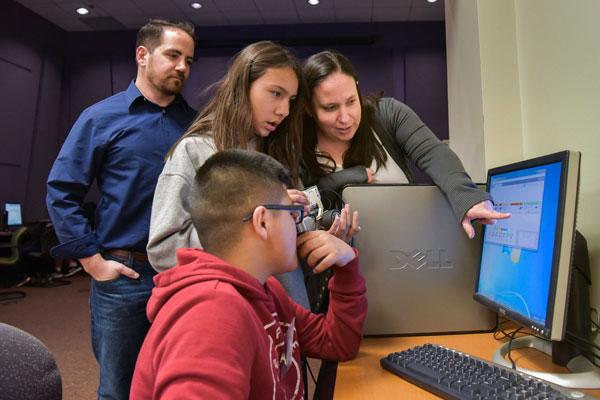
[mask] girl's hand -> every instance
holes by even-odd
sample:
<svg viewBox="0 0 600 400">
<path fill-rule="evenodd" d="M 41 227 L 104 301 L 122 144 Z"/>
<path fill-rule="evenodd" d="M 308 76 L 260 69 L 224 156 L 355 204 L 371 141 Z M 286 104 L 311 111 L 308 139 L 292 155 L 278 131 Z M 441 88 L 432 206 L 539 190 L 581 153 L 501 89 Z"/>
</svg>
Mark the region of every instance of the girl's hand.
<svg viewBox="0 0 600 400">
<path fill-rule="evenodd" d="M 340 212 L 340 216 L 336 218 L 328 232 L 337 237 L 348 243 L 354 236 L 360 232 L 359 220 L 359 216 L 357 210 L 352 214 L 350 209 L 350 205 L 346 204 Z"/>
</svg>

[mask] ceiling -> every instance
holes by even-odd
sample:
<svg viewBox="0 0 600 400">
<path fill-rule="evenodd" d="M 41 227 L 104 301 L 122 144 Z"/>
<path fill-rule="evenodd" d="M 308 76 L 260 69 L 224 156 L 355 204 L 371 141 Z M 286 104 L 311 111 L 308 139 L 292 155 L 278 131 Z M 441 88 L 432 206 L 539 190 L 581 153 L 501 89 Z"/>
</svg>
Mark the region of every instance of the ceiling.
<svg viewBox="0 0 600 400">
<path fill-rule="evenodd" d="M 201 9 L 194 9 L 190 5 L 194 0 L 14 0 L 66 31 L 92 31 L 138 29 L 146 23 L 149 18 L 163 18 L 176 21 L 188 21 L 197 26 L 222 26 L 245 25 L 349 22 L 418 21 L 444 21 L 444 0 L 439 0 L 435 3 L 430 3 L 425 0 L 320 0 L 320 4 L 316 6 L 309 5 L 306 0 L 195 0 L 203 5 Z M 90 13 L 84 16 L 79 15 L 74 11 L 81 6 L 90 9 Z"/>
</svg>

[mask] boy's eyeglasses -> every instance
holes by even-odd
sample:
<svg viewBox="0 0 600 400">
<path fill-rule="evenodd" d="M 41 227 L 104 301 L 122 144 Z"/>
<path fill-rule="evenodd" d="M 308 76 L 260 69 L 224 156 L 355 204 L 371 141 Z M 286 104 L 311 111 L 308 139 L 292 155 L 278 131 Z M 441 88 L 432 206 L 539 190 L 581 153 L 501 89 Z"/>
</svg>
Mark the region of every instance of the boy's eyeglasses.
<svg viewBox="0 0 600 400">
<path fill-rule="evenodd" d="M 296 224 L 303 222 L 304 217 L 305 205 L 262 205 L 264 208 L 272 210 L 285 210 L 290 211 L 290 213 L 294 219 Z M 252 218 L 254 211 L 242 219 L 245 222 L 249 221 Z"/>
</svg>

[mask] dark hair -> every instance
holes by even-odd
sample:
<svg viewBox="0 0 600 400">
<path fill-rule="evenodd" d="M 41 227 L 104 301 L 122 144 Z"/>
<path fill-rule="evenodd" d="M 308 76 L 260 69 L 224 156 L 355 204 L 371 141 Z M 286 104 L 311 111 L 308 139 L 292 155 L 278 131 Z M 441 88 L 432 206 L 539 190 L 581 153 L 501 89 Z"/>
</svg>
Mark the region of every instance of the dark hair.
<svg viewBox="0 0 600 400">
<path fill-rule="evenodd" d="M 198 235 L 200 242 L 205 250 L 214 254 L 226 251 L 231 245 L 239 240 L 244 223 L 241 219 L 260 205 L 280 203 L 285 193 L 284 186 L 289 187 L 290 180 L 289 171 L 275 159 L 263 153 L 247 150 L 234 149 L 216 152 L 197 170 L 190 196 L 190 206 L 191 218 Z"/>
<path fill-rule="evenodd" d="M 247 46 L 235 56 L 227 74 L 219 81 L 211 86 L 217 90 L 210 102 L 197 117 L 185 133 L 173 146 L 167 157 L 171 156 L 175 147 L 185 138 L 191 135 L 212 135 L 217 150 L 238 148 L 247 149 L 247 134 L 253 131 L 252 120 L 252 108 L 250 103 L 249 94 L 251 84 L 258 79 L 270 68 L 290 67 L 294 72 L 298 80 L 298 94 L 290 106 L 290 113 L 271 134 L 264 138 L 259 138 L 257 150 L 266 153 L 282 163 L 290 170 L 294 185 L 297 181 L 299 161 L 301 157 L 302 123 L 305 104 L 304 100 L 305 86 L 302 76 L 300 64 L 295 56 L 287 49 L 270 41 L 262 41 Z"/>
<path fill-rule="evenodd" d="M 332 50 L 327 50 L 311 56 L 303 63 L 302 71 L 307 87 L 307 103 L 312 111 L 312 115 L 316 115 L 314 108 L 313 99 L 314 90 L 330 75 L 337 72 L 345 74 L 353 78 L 355 82 L 361 108 L 361 121 L 356 133 L 350 143 L 350 147 L 344 155 L 343 164 L 344 168 L 360 165 L 370 167 L 374 158 L 378 169 L 386 162 L 387 156 L 382 145 L 375 137 L 375 133 L 382 129 L 377 122 L 375 116 L 376 103 L 382 94 L 362 96 L 358 84 L 358 76 L 348 59 L 338 51 Z M 335 171 L 335 163 L 332 157 L 327 153 L 315 152 L 317 141 L 317 125 L 313 117 L 305 114 L 302 148 L 302 166 L 318 177 L 329 175 Z M 318 160 L 324 158 L 324 163 Z"/>
<path fill-rule="evenodd" d="M 162 36 L 164 30 L 169 28 L 182 30 L 190 36 L 193 40 L 195 46 L 197 42 L 194 30 L 194 26 L 192 24 L 185 22 L 175 22 L 159 19 L 152 19 L 137 32 L 136 48 L 143 45 L 151 54 L 155 48 L 160 45 Z"/>
</svg>

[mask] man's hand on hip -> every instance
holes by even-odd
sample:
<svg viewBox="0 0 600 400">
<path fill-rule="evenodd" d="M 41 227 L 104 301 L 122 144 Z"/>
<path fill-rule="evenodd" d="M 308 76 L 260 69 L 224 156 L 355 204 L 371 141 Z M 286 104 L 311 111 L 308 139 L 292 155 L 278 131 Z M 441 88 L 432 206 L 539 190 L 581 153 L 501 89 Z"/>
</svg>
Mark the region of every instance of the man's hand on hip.
<svg viewBox="0 0 600 400">
<path fill-rule="evenodd" d="M 118 278 L 120 275 L 124 275 L 130 278 L 135 279 L 139 278 L 139 274 L 132 269 L 117 261 L 110 260 L 106 260 L 98 253 L 97 253 L 89 257 L 83 258 L 79 260 L 86 272 L 92 276 L 97 281 L 106 281 Z"/>
</svg>

